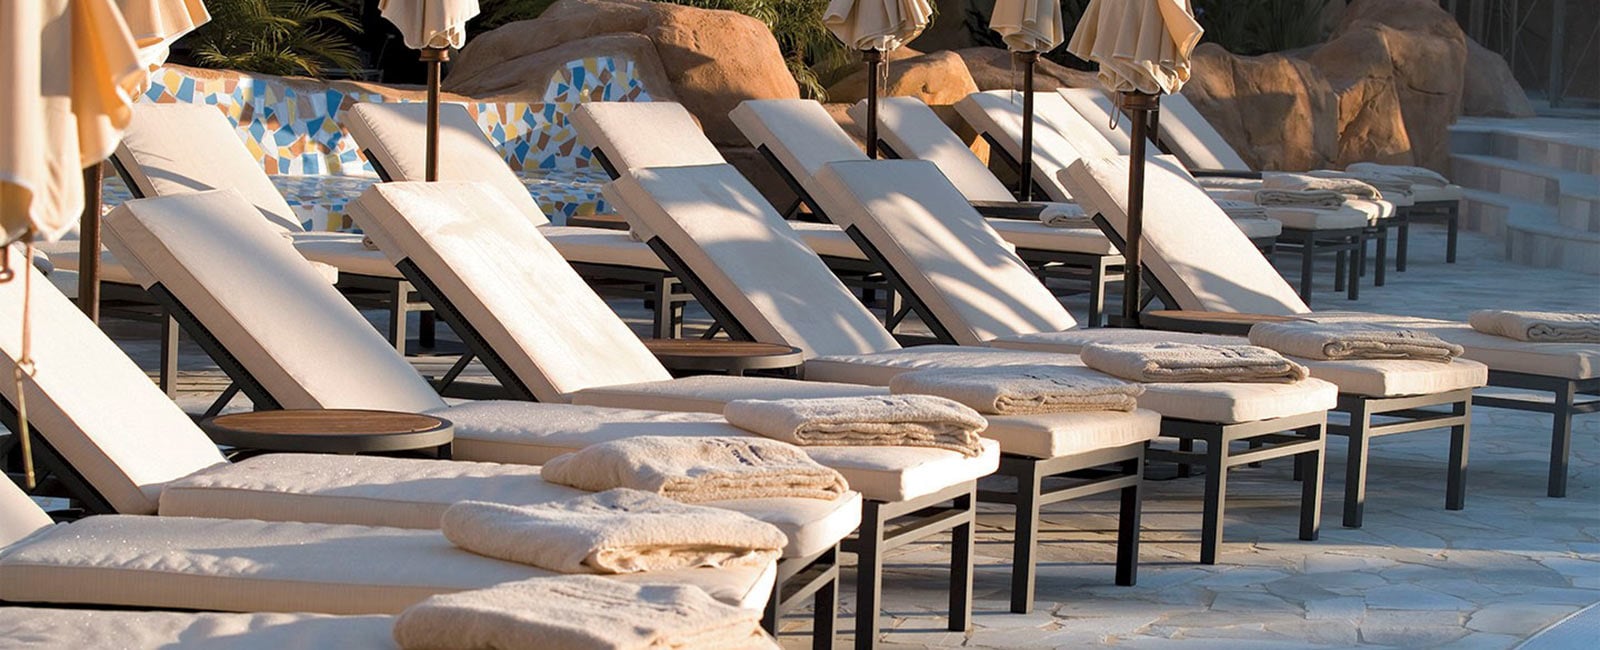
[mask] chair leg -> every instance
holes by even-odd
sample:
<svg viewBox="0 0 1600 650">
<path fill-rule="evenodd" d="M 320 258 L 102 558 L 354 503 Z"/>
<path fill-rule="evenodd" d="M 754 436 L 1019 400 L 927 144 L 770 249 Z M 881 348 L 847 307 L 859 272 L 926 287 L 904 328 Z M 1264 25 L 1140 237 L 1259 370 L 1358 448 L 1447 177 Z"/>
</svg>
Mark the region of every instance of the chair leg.
<svg viewBox="0 0 1600 650">
<path fill-rule="evenodd" d="M 1314 251 L 1313 235 L 1308 232 L 1303 235 L 1300 249 L 1301 263 L 1300 296 L 1309 306 L 1311 303 L 1312 287 L 1313 283 Z"/>
<path fill-rule="evenodd" d="M 1456 263 L 1459 226 L 1459 202 L 1451 204 L 1447 212 L 1447 239 L 1446 262 L 1452 264 Z"/>
<path fill-rule="evenodd" d="M 390 312 L 389 337 L 393 346 L 404 357 L 407 346 L 407 312 L 405 308 L 407 293 L 404 283 L 396 283 L 390 294 Z"/>
<path fill-rule="evenodd" d="M 674 306 L 670 299 L 672 279 L 671 277 L 663 277 L 658 279 L 653 283 L 652 290 L 654 306 L 653 314 L 652 335 L 655 339 L 669 337 L 673 329 L 673 310 Z"/>
<path fill-rule="evenodd" d="M 953 500 L 953 506 L 966 512 L 966 522 L 953 528 L 950 565 L 949 619 L 947 629 L 958 632 L 965 632 L 971 624 L 973 589 L 973 557 L 975 548 L 976 484 L 964 495 Z"/>
<path fill-rule="evenodd" d="M 1181 461 L 1178 463 L 1177 476 L 1181 478 L 1189 478 L 1192 474 L 1192 467 L 1190 463 Z M 1178 441 L 1178 449 L 1182 452 L 1192 452 L 1194 448 L 1194 443 L 1192 439 L 1185 438 Z"/>
<path fill-rule="evenodd" d="M 1566 491 L 1572 428 L 1573 407 L 1576 397 L 1576 382 L 1566 381 L 1563 386 L 1555 391 L 1554 399 L 1552 441 L 1551 445 L 1547 495 L 1556 498 L 1565 498 Z"/>
<path fill-rule="evenodd" d="M 1120 586 L 1132 586 L 1136 584 L 1141 530 L 1142 499 L 1141 495 L 1143 458 L 1141 453 L 1139 458 L 1124 461 L 1122 468 L 1124 473 L 1141 476 L 1141 480 L 1120 490 L 1120 504 L 1119 513 L 1115 583 Z"/>
<path fill-rule="evenodd" d="M 1037 463 L 1029 462 L 1018 476 L 1015 497 L 1015 522 L 1013 546 L 1013 564 L 1011 580 L 1011 612 L 1024 614 L 1031 612 L 1035 587 L 1037 538 L 1039 533 L 1040 497 L 1042 482 Z"/>
<path fill-rule="evenodd" d="M 161 390 L 169 397 L 176 397 L 176 386 L 178 366 L 180 326 L 174 318 L 163 309 L 162 316 L 160 355 L 161 361 L 158 377 L 158 383 Z"/>
<path fill-rule="evenodd" d="M 1201 563 L 1209 565 L 1215 564 L 1223 533 L 1225 511 L 1228 445 L 1222 442 L 1219 434 L 1217 437 L 1206 441 L 1206 463 L 1207 471 L 1203 513 L 1201 551 Z"/>
<path fill-rule="evenodd" d="M 1359 296 L 1360 283 L 1359 278 L 1359 266 L 1353 265 L 1348 270 L 1349 272 L 1347 282 L 1347 299 L 1352 300 L 1357 300 Z M 1361 234 L 1354 235 L 1357 251 L 1365 251 L 1365 235 Z"/>
<path fill-rule="evenodd" d="M 1471 399 L 1467 398 L 1460 402 L 1452 405 L 1452 413 L 1459 416 L 1464 416 L 1463 423 L 1451 428 L 1451 438 L 1445 508 L 1449 510 L 1460 510 L 1464 508 L 1466 474 L 1468 463 L 1468 449 L 1470 438 Z"/>
<path fill-rule="evenodd" d="M 1370 404 L 1365 400 L 1359 400 L 1349 414 L 1348 444 L 1342 526 L 1352 528 L 1360 528 L 1363 521 L 1366 477 L 1367 469 L 1371 421 Z"/>
<path fill-rule="evenodd" d="M 863 502 L 862 520 L 858 534 L 859 543 L 857 569 L 855 628 L 855 648 L 860 649 L 875 648 L 880 632 L 880 600 L 882 584 L 882 553 L 885 522 L 880 503 L 868 500 Z"/>
<path fill-rule="evenodd" d="M 1095 263 L 1089 283 L 1089 302 L 1088 327 L 1099 327 L 1103 325 L 1103 318 L 1107 270 L 1107 265 L 1103 258 Z"/>
<path fill-rule="evenodd" d="M 1309 428 L 1315 430 L 1321 443 L 1316 450 L 1295 455 L 1297 463 L 1301 465 L 1303 477 L 1300 528 L 1299 539 L 1307 541 L 1314 541 L 1319 537 L 1320 527 L 1323 483 L 1324 479 L 1323 458 L 1325 452 L 1326 426 L 1325 422 Z"/>
<path fill-rule="evenodd" d="M 1396 246 L 1395 264 L 1397 272 L 1405 272 L 1407 269 L 1407 261 L 1409 237 L 1409 216 L 1407 220 L 1402 222 L 1398 228 L 1398 238 Z"/>
<path fill-rule="evenodd" d="M 1334 291 L 1344 291 L 1346 288 L 1346 270 L 1348 266 L 1354 271 L 1359 271 L 1359 264 L 1354 264 L 1354 260 L 1350 260 L 1351 264 L 1347 264 L 1347 261 L 1356 251 L 1352 249 L 1348 251 L 1342 250 L 1337 251 L 1335 255 Z M 1350 276 L 1354 277 L 1356 273 L 1352 272 Z"/>
<path fill-rule="evenodd" d="M 1380 287 L 1385 285 L 1386 277 L 1386 269 L 1388 253 L 1388 227 L 1380 225 L 1376 234 L 1376 261 L 1374 273 L 1374 286 Z"/>
<path fill-rule="evenodd" d="M 431 310 L 423 311 L 419 314 L 419 328 L 418 333 L 419 347 L 428 349 L 432 349 L 436 347 L 436 328 L 437 320 L 435 312 Z"/>
<path fill-rule="evenodd" d="M 814 603 L 812 644 L 813 650 L 828 650 L 833 647 L 836 635 L 838 604 L 839 606 L 839 582 L 837 576 L 821 587 L 814 595 Z M 837 551 L 833 557 L 837 561 Z"/>
</svg>

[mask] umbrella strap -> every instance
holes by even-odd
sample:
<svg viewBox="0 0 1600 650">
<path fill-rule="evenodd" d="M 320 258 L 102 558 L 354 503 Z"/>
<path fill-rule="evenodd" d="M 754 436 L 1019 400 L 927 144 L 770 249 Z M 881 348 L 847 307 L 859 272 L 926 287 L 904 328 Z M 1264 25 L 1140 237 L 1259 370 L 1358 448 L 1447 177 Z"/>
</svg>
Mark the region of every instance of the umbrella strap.
<svg viewBox="0 0 1600 650">
<path fill-rule="evenodd" d="M 25 379 L 34 376 L 36 368 L 32 355 L 31 318 L 31 301 L 33 273 L 29 272 L 25 265 L 32 263 L 34 249 L 33 244 L 34 232 L 30 229 L 20 238 L 26 243 L 21 271 L 11 267 L 11 248 L 6 246 L 0 266 L 0 282 L 12 281 L 20 272 L 22 276 L 23 290 L 22 320 L 20 329 L 21 341 L 21 351 L 14 370 L 15 392 L 15 404 L 17 415 L 16 434 L 19 440 L 24 472 L 24 487 L 30 491 L 37 486 L 32 454 L 30 428 L 27 415 Z"/>
</svg>

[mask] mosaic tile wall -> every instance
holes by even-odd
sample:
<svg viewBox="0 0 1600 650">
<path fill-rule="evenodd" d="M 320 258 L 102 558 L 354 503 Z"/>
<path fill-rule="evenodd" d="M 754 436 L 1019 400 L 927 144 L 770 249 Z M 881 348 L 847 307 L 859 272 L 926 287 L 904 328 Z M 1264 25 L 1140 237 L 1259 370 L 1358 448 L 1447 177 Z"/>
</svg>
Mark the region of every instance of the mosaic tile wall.
<svg viewBox="0 0 1600 650">
<path fill-rule="evenodd" d="M 164 68 L 156 73 L 143 101 L 201 103 L 216 106 L 240 129 L 246 145 L 303 218 L 307 229 L 334 230 L 351 228 L 342 206 L 368 185 L 375 174 L 340 123 L 340 113 L 361 101 L 387 101 L 382 95 L 327 89 L 309 92 L 245 75 L 214 79 L 197 78 L 180 69 Z M 579 103 L 590 101 L 650 101 L 650 97 L 635 76 L 633 61 L 608 56 L 573 60 L 552 75 L 541 103 L 470 103 L 467 108 L 512 168 L 518 172 L 541 207 L 555 220 L 609 211 L 598 190 L 606 178 L 587 147 L 580 145 L 566 117 Z M 128 192 L 113 180 L 107 186 L 107 205 Z M 316 177 L 355 177 L 320 181 Z"/>
</svg>

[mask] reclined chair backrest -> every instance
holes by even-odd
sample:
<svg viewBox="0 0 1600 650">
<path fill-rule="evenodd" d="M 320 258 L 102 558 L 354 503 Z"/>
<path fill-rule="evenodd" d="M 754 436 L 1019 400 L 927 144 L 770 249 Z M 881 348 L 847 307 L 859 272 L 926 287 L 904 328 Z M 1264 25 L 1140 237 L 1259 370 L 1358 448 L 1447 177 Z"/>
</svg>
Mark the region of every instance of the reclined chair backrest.
<svg viewBox="0 0 1600 650">
<path fill-rule="evenodd" d="M 803 99 L 745 100 L 729 114 L 732 121 L 752 144 L 765 150 L 781 167 L 780 172 L 789 174 L 814 203 L 818 200 L 815 176 L 826 163 L 867 159 L 865 153 L 834 120 L 819 102 Z M 813 203 L 812 208 L 821 207 Z"/>
<path fill-rule="evenodd" d="M 1033 179 L 1052 201 L 1069 202 L 1074 199 L 1056 178 L 1057 173 L 1079 157 L 1113 155 L 1116 149 L 1101 138 L 1090 126 L 1078 119 L 1064 120 L 1048 118 L 1051 114 L 1060 115 L 1058 109 L 1072 110 L 1057 93 L 1038 92 L 1034 94 L 1035 108 L 1035 127 L 1033 131 Z M 963 118 L 981 134 L 987 135 L 995 145 L 1013 160 L 1020 160 L 1022 135 L 1022 99 L 1020 93 L 1005 90 L 974 93 L 957 102 L 955 106 Z"/>
<path fill-rule="evenodd" d="M 1099 88 L 1060 88 L 1057 92 L 1066 100 L 1070 107 L 1100 134 L 1102 138 L 1114 146 L 1118 155 L 1128 155 L 1131 151 L 1131 121 L 1115 104 L 1112 98 Z M 1147 143 L 1147 152 L 1153 155 L 1159 152 L 1151 143 Z"/>
<path fill-rule="evenodd" d="M 879 257 L 904 283 L 953 341 L 965 345 L 981 344 L 998 337 L 1042 331 L 1056 331 L 1075 327 L 1075 320 L 983 217 L 976 212 L 931 162 L 904 160 L 836 163 L 828 165 L 819 176 L 826 208 L 842 226 L 865 239 L 872 248 L 867 255 Z"/>
<path fill-rule="evenodd" d="M 233 378 L 254 391 L 254 386 L 283 408 L 361 408 L 418 412 L 446 406 L 434 390 L 342 295 L 282 236 L 249 217 L 247 206 L 237 194 L 227 190 L 126 203 L 105 218 L 107 244 L 140 284 L 163 300 L 173 300 L 182 318 L 190 318 L 226 351 L 218 362 L 247 376 Z"/>
<path fill-rule="evenodd" d="M 499 193 L 481 184 L 458 182 L 385 183 L 375 185 L 350 205 L 353 218 L 403 272 L 423 276 L 412 279 L 450 303 L 441 307 L 448 318 L 457 313 L 470 330 L 462 335 L 481 339 L 488 362 L 503 364 L 499 379 L 520 384 L 511 388 L 541 401 L 566 402 L 569 394 L 587 388 L 670 379 L 668 372 L 610 307 L 586 284 L 531 222 L 517 217 Z"/>
<path fill-rule="evenodd" d="M 218 449 L 193 422 L 147 375 L 64 295 L 54 290 L 41 273 L 28 267 L 33 287 L 31 299 L 32 353 L 37 372 L 23 381 L 29 421 L 44 442 L 72 467 L 110 508 L 126 514 L 154 514 L 164 484 L 225 461 Z M 20 357 L 24 280 L 21 276 L 0 285 L 0 373 L 10 378 Z M 5 396 L 7 410 L 15 411 L 16 382 L 0 380 L 0 395 Z"/>
<path fill-rule="evenodd" d="M 237 130 L 215 106 L 187 103 L 141 103 L 133 104 L 133 117 L 113 157 L 113 162 L 132 183 L 132 190 L 140 197 L 150 198 L 229 188 L 237 192 L 278 228 L 290 232 L 305 231 L 300 219 L 240 138 Z"/>
<path fill-rule="evenodd" d="M 1210 170 L 1253 171 L 1251 167 L 1185 96 L 1179 94 L 1161 96 L 1159 128 L 1161 141 L 1189 170 Z"/>
<path fill-rule="evenodd" d="M 1175 300 L 1179 309 L 1289 315 L 1311 311 L 1295 291 L 1205 192 L 1169 157 L 1147 163 L 1142 230 L 1143 264 Z M 1119 235 L 1126 237 L 1129 159 L 1118 157 L 1079 160 L 1062 177 L 1089 210 L 1100 214 Z"/>
<path fill-rule="evenodd" d="M 501 192 L 510 204 L 537 226 L 551 223 L 518 177 L 486 137 L 465 106 L 453 102 L 440 105 L 438 180 L 471 181 L 486 183 Z M 363 102 L 355 105 L 347 112 L 344 126 L 387 181 L 426 181 L 426 104 L 421 102 L 381 103 Z"/>
<path fill-rule="evenodd" d="M 51 526 L 53 522 L 48 514 L 14 483 L 8 479 L 0 481 L 0 551 L 41 529 Z"/>
<path fill-rule="evenodd" d="M 727 161 L 704 134 L 693 116 L 680 104 L 672 102 L 587 102 L 581 104 L 568 118 L 580 139 L 588 145 L 613 178 L 627 175 L 632 170 L 647 168 L 722 164 Z"/>
<path fill-rule="evenodd" d="M 931 107 L 914 97 L 881 97 L 878 109 L 879 127 L 878 136 L 898 158 L 932 161 L 969 201 L 1014 201 L 1015 197 L 1007 187 L 997 179 L 987 166 L 939 117 Z M 859 124 L 866 121 L 865 100 L 850 107 L 849 113 Z"/>
<path fill-rule="evenodd" d="M 606 196 L 653 247 L 665 246 L 684 267 L 678 275 L 691 277 L 702 288 L 738 327 L 754 340 L 798 347 L 809 357 L 838 354 L 860 354 L 899 348 L 893 337 L 736 169 L 726 165 L 640 169 L 606 186 Z"/>
</svg>

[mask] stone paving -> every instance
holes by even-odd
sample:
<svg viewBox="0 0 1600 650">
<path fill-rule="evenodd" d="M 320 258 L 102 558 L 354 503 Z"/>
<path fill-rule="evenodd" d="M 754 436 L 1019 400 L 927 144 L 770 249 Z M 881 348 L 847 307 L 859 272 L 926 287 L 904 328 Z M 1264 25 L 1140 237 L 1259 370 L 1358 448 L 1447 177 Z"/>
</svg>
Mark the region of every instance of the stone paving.
<svg viewBox="0 0 1600 650">
<path fill-rule="evenodd" d="M 1339 527 L 1345 445 L 1340 437 L 1330 438 L 1321 540 L 1309 543 L 1296 540 L 1298 488 L 1285 461 L 1236 470 L 1231 476 L 1224 546 L 1217 566 L 1197 565 L 1202 478 L 1176 479 L 1170 469 L 1152 465 L 1145 498 L 1139 585 L 1119 588 L 1112 583 L 1115 502 L 1097 498 L 1045 508 L 1036 607 L 1028 616 L 1007 613 L 1010 512 L 1002 507 L 983 506 L 978 537 L 974 624 L 969 632 L 945 632 L 942 544 L 914 544 L 891 554 L 885 580 L 885 647 L 1045 648 L 1109 644 L 1139 648 L 1255 648 L 1367 646 L 1388 647 L 1508 648 L 1600 597 L 1600 415 L 1581 416 L 1575 421 L 1569 497 L 1561 500 L 1544 497 L 1550 424 L 1548 415 L 1478 408 L 1473 418 L 1467 509 L 1455 513 L 1443 510 L 1447 432 L 1423 432 L 1380 439 L 1373 443 L 1365 527 L 1353 530 Z M 1416 226 L 1409 272 L 1389 274 L 1387 287 L 1373 288 L 1368 277 L 1359 301 L 1351 302 L 1320 285 L 1314 306 L 1457 318 L 1479 307 L 1600 309 L 1600 285 L 1593 276 L 1506 264 L 1496 242 L 1463 232 L 1458 264 L 1444 265 L 1442 228 Z M 181 403 L 198 412 L 226 382 L 197 348 L 184 346 Z M 145 367 L 155 366 L 154 330 L 145 324 L 111 323 L 112 332 Z M 648 318 L 637 305 L 617 304 L 643 332 Z M 853 584 L 845 584 L 841 618 L 853 613 Z M 1086 308 L 1081 296 L 1066 301 L 1081 318 Z M 417 361 L 427 373 L 442 371 L 438 361 Z M 840 618 L 841 644 L 849 640 L 850 621 Z M 786 629 L 803 630 L 808 624 L 797 616 Z M 784 645 L 804 648 L 801 638 L 790 636 Z M 1287 272 L 1295 266 L 1293 258 L 1280 261 Z"/>
</svg>

